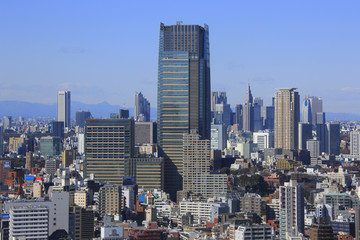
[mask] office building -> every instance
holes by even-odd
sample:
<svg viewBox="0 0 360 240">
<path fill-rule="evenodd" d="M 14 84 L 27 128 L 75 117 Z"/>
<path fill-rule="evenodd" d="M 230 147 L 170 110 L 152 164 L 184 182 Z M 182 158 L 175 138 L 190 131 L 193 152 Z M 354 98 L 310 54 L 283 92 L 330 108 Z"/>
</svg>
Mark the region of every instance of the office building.
<svg viewBox="0 0 360 240">
<path fill-rule="evenodd" d="M 313 125 L 312 118 L 311 104 L 311 100 L 309 98 L 305 98 L 303 102 L 303 106 L 302 117 L 303 118 L 302 121 L 304 123 Z"/>
<path fill-rule="evenodd" d="M 136 92 L 134 98 L 134 120 L 136 121 L 140 121 L 149 122 L 150 120 L 150 102 L 145 98 L 141 92 Z"/>
<path fill-rule="evenodd" d="M 275 147 L 274 146 L 274 133 L 271 131 L 261 131 L 257 132 L 254 132 L 253 135 L 253 143 L 256 144 L 257 144 L 258 149 L 264 151 L 264 149 L 271 148 Z"/>
<path fill-rule="evenodd" d="M 318 120 L 319 115 L 317 114 L 323 112 L 323 103 L 321 98 L 313 96 L 309 96 L 304 99 L 307 100 L 308 100 L 310 104 L 311 118 L 311 124 L 314 125 L 316 124 Z"/>
<path fill-rule="evenodd" d="M 3 154 L 3 150 L 4 152 L 3 145 L 3 126 L 0 125 L 0 158 Z"/>
<path fill-rule="evenodd" d="M 182 145 L 183 135 L 189 133 L 191 129 L 197 129 L 202 139 L 210 139 L 210 73 L 209 32 L 207 24 L 203 27 L 196 25 L 183 25 L 179 22 L 175 25 L 166 26 L 162 23 L 160 24 L 158 93 L 157 119 L 158 127 L 158 143 L 160 155 L 164 157 L 165 165 L 165 191 L 171 194 L 175 200 L 177 191 L 182 189 L 183 156 L 182 158 L 183 147 Z"/>
<path fill-rule="evenodd" d="M 88 111 L 77 111 L 76 114 L 76 126 L 78 126 L 82 128 L 84 128 L 85 124 L 85 122 L 86 120 L 91 118 L 91 113 Z"/>
<path fill-rule="evenodd" d="M 224 91 L 215 91 L 211 93 L 211 110 L 212 112 L 215 111 L 216 107 L 216 104 L 227 104 L 227 99 L 226 92 Z"/>
<path fill-rule="evenodd" d="M 261 115 L 261 110 L 263 106 L 263 100 L 261 98 L 257 97 L 258 98 L 254 98 L 253 104 L 254 122 L 254 131 L 258 131 L 263 129 L 263 119 Z"/>
<path fill-rule="evenodd" d="M 246 225 L 248 226 L 243 225 L 239 226 L 235 231 L 235 236 L 234 240 L 245 240 L 260 239 L 273 240 L 275 236 L 275 232 L 272 226 L 267 225 L 263 224 L 265 225 Z"/>
<path fill-rule="evenodd" d="M 297 88 L 283 88 L 275 93 L 275 148 L 280 148 L 290 150 L 294 150 L 298 148 L 298 124 L 300 115 L 299 108 L 300 108 L 299 101 L 299 94 L 294 90 Z"/>
<path fill-rule="evenodd" d="M 127 109 L 119 109 L 118 118 L 121 119 L 128 119 L 129 117 L 129 110 Z"/>
<path fill-rule="evenodd" d="M 11 128 L 12 126 L 12 117 L 10 116 L 4 116 L 3 119 L 3 123 L 2 121 L 3 127 L 3 131 Z"/>
<path fill-rule="evenodd" d="M 67 149 L 62 152 L 62 163 L 64 167 L 69 167 L 72 163 L 73 165 L 73 162 L 76 158 L 76 150 L 74 149 Z"/>
<path fill-rule="evenodd" d="M 308 123 L 299 122 L 298 127 L 298 137 L 299 135 L 298 144 L 299 144 L 298 149 L 306 149 L 306 141 L 312 139 L 312 125 Z"/>
<path fill-rule="evenodd" d="M 56 159 L 47 159 L 49 160 L 45 160 L 45 172 L 50 175 L 54 175 L 55 174 L 57 169 L 59 166 L 59 161 Z"/>
<path fill-rule="evenodd" d="M 164 162 L 163 158 L 131 158 L 127 161 L 128 171 L 127 176 L 131 176 L 135 177 L 135 181 L 139 188 L 142 188 L 147 191 L 155 189 L 164 190 Z"/>
<path fill-rule="evenodd" d="M 309 139 L 311 140 L 307 140 L 306 144 L 306 148 L 310 153 L 311 163 L 312 165 L 316 165 L 317 161 L 317 158 L 321 155 L 320 148 L 320 141 L 313 139 Z M 316 164 L 313 164 L 314 163 Z"/>
<path fill-rule="evenodd" d="M 70 208 L 70 227 L 69 232 L 72 239 L 75 240 L 93 239 L 94 235 L 94 213 L 92 210 L 86 209 L 78 206 L 74 206 Z"/>
<path fill-rule="evenodd" d="M 340 153 L 340 141 L 341 143 L 340 134 L 340 124 L 327 123 L 326 126 L 327 134 L 326 134 L 328 139 L 327 140 L 327 145 L 326 152 L 330 155 L 339 155 Z"/>
<path fill-rule="evenodd" d="M 230 107 L 230 104 L 220 103 L 219 104 L 215 104 L 215 109 L 216 110 L 212 111 L 212 124 L 223 124 L 225 127 L 226 128 L 230 125 L 232 125 L 232 111 Z"/>
<path fill-rule="evenodd" d="M 48 216 L 45 218 L 48 219 L 48 235 L 51 236 L 55 231 L 60 230 L 64 230 L 69 233 L 69 192 L 50 192 L 50 198 L 27 199 L 23 199 L 8 201 L 4 203 L 3 213 L 8 213 L 9 215 L 11 209 L 20 208 L 25 206 L 32 205 L 42 209 L 44 208 L 48 209 Z M 35 224 L 35 222 L 32 223 Z"/>
<path fill-rule="evenodd" d="M 51 124 L 51 136 L 58 137 L 61 139 L 64 139 L 64 122 L 60 121 L 52 121 Z"/>
<path fill-rule="evenodd" d="M 135 122 L 135 145 L 138 146 L 148 144 L 152 145 L 156 143 L 157 139 L 157 123 L 155 122 Z"/>
<path fill-rule="evenodd" d="M 235 118 L 233 122 L 234 124 L 238 124 L 239 128 L 242 129 L 243 123 L 243 106 L 241 104 L 237 104 L 235 107 Z"/>
<path fill-rule="evenodd" d="M 107 184 L 100 188 L 98 196 L 99 200 L 98 210 L 101 216 L 119 214 L 121 211 L 121 186 L 112 184 Z"/>
<path fill-rule="evenodd" d="M 261 116 L 263 123 L 263 129 L 267 129 L 273 131 L 274 129 L 274 106 L 263 106 L 261 109 Z"/>
<path fill-rule="evenodd" d="M 248 84 L 248 86 L 244 101 L 243 110 L 243 130 L 253 132 L 254 130 L 254 116 L 253 101 L 253 97 L 251 93 L 250 84 Z"/>
<path fill-rule="evenodd" d="M 29 204 L 27 205 L 10 207 L 9 213 L 10 217 L 9 234 L 9 239 L 48 239 L 49 234 L 49 209 L 46 207 L 33 204 Z"/>
<path fill-rule="evenodd" d="M 225 127 L 221 124 L 215 124 L 217 125 L 212 124 L 211 127 L 211 150 L 223 150 L 226 146 L 226 131 Z"/>
<path fill-rule="evenodd" d="M 183 134 L 183 190 L 186 190 L 194 192 L 194 178 L 198 175 L 205 174 L 210 172 L 210 140 L 201 140 L 199 134 L 195 131 L 190 132 L 192 133 L 187 134 Z"/>
<path fill-rule="evenodd" d="M 61 143 L 61 139 L 58 137 L 49 136 L 45 137 L 41 137 L 40 142 L 40 151 L 42 155 L 47 156 L 56 156 L 61 154 L 62 145 Z"/>
<path fill-rule="evenodd" d="M 71 110 L 70 112 L 71 102 L 70 91 L 58 91 L 57 98 L 57 121 L 65 122 L 64 123 L 64 127 L 66 128 L 70 128 L 70 116 Z"/>
<path fill-rule="evenodd" d="M 350 153 L 351 155 L 355 155 L 360 156 L 360 131 L 353 131 L 351 132 L 350 133 Z"/>
<path fill-rule="evenodd" d="M 86 208 L 88 203 L 88 192 L 84 191 L 83 191 L 77 190 L 79 191 L 75 191 L 74 196 L 74 205 L 84 208 Z"/>
<path fill-rule="evenodd" d="M 134 150 L 134 121 L 131 119 L 91 119 L 86 120 L 85 129 L 85 173 L 84 177 L 89 178 L 90 174 L 94 174 L 96 180 L 117 184 L 121 184 L 126 170 L 125 160 L 133 156 Z"/>
<path fill-rule="evenodd" d="M 279 200 L 280 200 L 279 207 L 279 220 L 281 228 L 280 229 L 280 239 L 285 239 L 289 236 L 296 236 L 300 233 L 304 233 L 304 195 L 303 186 L 295 180 L 291 180 L 287 183 L 280 187 Z"/>
<path fill-rule="evenodd" d="M 316 224 L 312 224 L 310 228 L 310 240 L 317 240 L 322 239 L 326 240 L 328 239 L 330 240 L 335 239 L 335 235 L 331 226 L 331 225 L 324 224 L 318 223 L 320 224 L 314 223 Z"/>
</svg>

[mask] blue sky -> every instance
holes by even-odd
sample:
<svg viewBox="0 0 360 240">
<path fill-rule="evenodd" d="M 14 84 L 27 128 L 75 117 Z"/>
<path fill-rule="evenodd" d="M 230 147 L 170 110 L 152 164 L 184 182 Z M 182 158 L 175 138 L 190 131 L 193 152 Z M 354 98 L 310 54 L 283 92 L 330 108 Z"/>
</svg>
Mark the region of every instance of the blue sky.
<svg viewBox="0 0 360 240">
<path fill-rule="evenodd" d="M 271 0 L 255 1 L 109 1 L 76 0 L 46 1 L 0 1 L 0 100 L 18 100 L 42 103 L 55 103 L 57 90 L 72 90 L 72 100 L 87 103 L 98 103 L 104 101 L 118 105 L 133 106 L 133 96 L 136 91 L 141 91 L 150 100 L 152 107 L 156 105 L 158 49 L 159 26 L 160 22 L 170 25 L 182 20 L 184 24 L 208 24 L 210 29 L 210 45 L 212 90 L 227 90 L 229 104 L 242 103 L 249 79 L 254 97 L 262 97 L 265 103 L 269 105 L 276 88 L 297 87 L 302 98 L 306 95 L 313 95 L 324 98 L 324 111 L 360 113 L 360 24 L 360 1 L 275 1 Z"/>
</svg>

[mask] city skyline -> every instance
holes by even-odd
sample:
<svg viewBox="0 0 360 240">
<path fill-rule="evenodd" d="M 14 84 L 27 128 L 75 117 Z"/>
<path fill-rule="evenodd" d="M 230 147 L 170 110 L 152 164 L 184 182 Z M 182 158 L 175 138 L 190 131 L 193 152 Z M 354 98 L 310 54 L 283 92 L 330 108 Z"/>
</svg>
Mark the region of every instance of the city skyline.
<svg viewBox="0 0 360 240">
<path fill-rule="evenodd" d="M 209 24 L 211 37 L 212 67 L 212 91 L 227 90 L 228 100 L 232 107 L 241 102 L 246 91 L 246 84 L 249 79 L 255 97 L 262 97 L 265 105 L 269 105 L 277 87 L 297 87 L 302 100 L 305 95 L 320 96 L 324 101 L 324 112 L 356 112 L 359 104 L 355 97 L 359 91 L 360 87 L 356 80 L 359 70 L 356 63 L 359 55 L 357 45 L 360 36 L 355 30 L 359 20 L 354 10 L 358 4 L 354 1 L 345 3 L 303 1 L 299 3 L 262 2 L 258 4 L 230 2 L 232 9 L 209 2 L 206 6 L 207 14 L 198 17 L 192 9 L 186 14 L 174 14 L 173 10 L 163 11 L 168 4 L 144 5 L 135 16 L 128 15 L 136 7 L 130 3 L 121 4 L 114 2 L 98 5 L 93 2 L 80 3 L 67 2 L 48 4 L 25 3 L 21 4 L 3 3 L 0 25 L 5 37 L 1 39 L 0 51 L 4 57 L 0 59 L 0 100 L 17 100 L 46 103 L 55 103 L 56 99 L 53 94 L 59 90 L 70 90 L 73 94 L 73 100 L 88 103 L 97 103 L 105 101 L 118 105 L 132 106 L 132 95 L 137 91 L 142 91 L 152 105 L 156 105 L 156 96 L 158 27 L 159 22 L 175 23 L 182 20 L 187 24 Z M 135 31 L 132 27 L 141 22 L 145 25 L 144 31 Z M 135 59 L 142 71 L 136 71 L 134 63 Z M 119 14 L 116 10 L 121 8 L 129 10 Z M 140 61 L 136 57 L 140 51 L 143 57 Z M 81 19 L 77 19 L 79 9 L 85 9 L 80 13 Z M 139 44 L 142 38 L 148 39 L 146 43 Z M 134 50 L 124 58 L 124 53 L 130 53 L 128 49 Z M 217 14 L 225 18 L 213 17 Z M 226 37 L 231 32 L 233 38 Z M 203 5 L 200 1 L 194 5 Z M 33 11 L 28 13 L 30 5 Z M 93 19 L 93 13 L 99 18 Z M 135 50 L 129 46 L 137 46 Z"/>
</svg>

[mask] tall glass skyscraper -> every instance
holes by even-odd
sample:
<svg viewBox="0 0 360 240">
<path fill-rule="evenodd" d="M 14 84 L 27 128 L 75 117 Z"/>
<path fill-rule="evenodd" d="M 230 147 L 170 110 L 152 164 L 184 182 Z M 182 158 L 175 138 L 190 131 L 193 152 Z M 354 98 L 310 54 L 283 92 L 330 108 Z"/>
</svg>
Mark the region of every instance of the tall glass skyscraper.
<svg viewBox="0 0 360 240">
<path fill-rule="evenodd" d="M 158 123 L 158 141 L 160 156 L 164 157 L 165 163 L 165 191 L 169 193 L 174 198 L 177 191 L 182 189 L 183 152 L 183 134 L 189 133 L 191 129 L 197 130 L 202 139 L 210 139 L 210 86 L 209 33 L 208 26 L 190 25 L 183 25 L 179 22 L 175 25 L 166 26 L 161 22 L 160 27 L 159 56 L 158 81 L 158 115 L 157 119 Z"/>
</svg>

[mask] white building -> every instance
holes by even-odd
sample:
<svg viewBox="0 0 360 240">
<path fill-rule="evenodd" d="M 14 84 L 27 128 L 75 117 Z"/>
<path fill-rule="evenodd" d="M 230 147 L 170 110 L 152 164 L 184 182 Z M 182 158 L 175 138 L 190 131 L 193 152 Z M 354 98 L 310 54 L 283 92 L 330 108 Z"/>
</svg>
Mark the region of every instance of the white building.
<svg viewBox="0 0 360 240">
<path fill-rule="evenodd" d="M 360 131 L 353 131 L 351 132 L 350 133 L 350 153 L 351 155 L 355 155 L 360 156 Z"/>
<path fill-rule="evenodd" d="M 123 239 L 124 235 L 124 228 L 123 226 L 113 225 L 109 225 L 105 226 L 102 226 L 101 229 L 101 240 L 119 240 Z"/>
<path fill-rule="evenodd" d="M 214 204 L 206 201 L 198 201 L 184 200 L 180 202 L 180 215 L 182 216 L 186 215 L 189 211 L 194 218 L 194 222 L 196 222 L 200 224 L 203 223 L 210 222 L 211 216 L 211 206 Z"/>
<path fill-rule="evenodd" d="M 235 240 L 243 240 L 262 239 L 267 239 L 271 240 L 274 239 L 275 233 L 274 228 L 268 225 L 254 225 L 252 226 L 239 226 L 235 231 Z"/>
<path fill-rule="evenodd" d="M 70 95 L 70 91 L 58 91 L 57 100 L 57 121 L 60 121 L 64 122 L 64 127 L 66 128 L 70 128 L 70 108 L 71 104 Z"/>
<path fill-rule="evenodd" d="M 214 150 L 222 150 L 225 148 L 226 142 L 226 131 L 225 127 L 221 124 L 212 124 L 211 127 L 211 149 Z"/>
<path fill-rule="evenodd" d="M 4 213 L 10 213 L 10 209 L 16 207 L 20 207 L 29 204 L 36 205 L 41 207 L 45 207 L 48 209 L 49 223 L 49 233 L 48 231 L 49 236 L 57 230 L 64 230 L 69 233 L 69 192 L 51 192 L 50 199 L 44 198 L 27 200 L 25 199 L 4 202 Z"/>
<path fill-rule="evenodd" d="M 253 135 L 253 141 L 256 145 L 257 144 L 258 149 L 263 151 L 266 148 L 273 148 L 274 146 L 274 133 L 269 131 L 260 131 L 258 132 L 254 132 Z"/>
<path fill-rule="evenodd" d="M 42 206 L 30 204 L 24 205 L 14 206 L 10 207 L 9 212 L 10 217 L 9 232 L 9 239 L 18 239 L 22 238 L 27 239 L 48 239 L 49 225 L 49 210 L 46 206 Z"/>
</svg>

